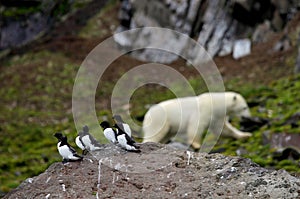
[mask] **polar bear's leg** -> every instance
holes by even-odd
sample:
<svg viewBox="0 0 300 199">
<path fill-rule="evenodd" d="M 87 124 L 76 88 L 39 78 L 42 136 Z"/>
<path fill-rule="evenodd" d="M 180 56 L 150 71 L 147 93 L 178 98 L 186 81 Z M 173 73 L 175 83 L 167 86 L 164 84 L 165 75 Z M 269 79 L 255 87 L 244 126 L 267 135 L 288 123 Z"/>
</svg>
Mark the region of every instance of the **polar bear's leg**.
<svg viewBox="0 0 300 199">
<path fill-rule="evenodd" d="M 243 132 L 237 129 L 231 125 L 228 121 L 227 119 L 225 122 L 225 124 L 224 129 L 226 134 L 229 136 L 230 136 L 236 139 L 241 139 L 248 138 L 252 136 L 252 134 L 247 132 Z"/>
<path fill-rule="evenodd" d="M 166 143 L 168 140 L 168 136 L 167 136 L 170 129 L 168 122 L 166 122 L 160 127 L 159 131 L 157 128 L 149 126 L 150 127 L 144 128 L 144 136 L 143 143 L 147 142 L 151 142 Z"/>
<path fill-rule="evenodd" d="M 148 142 L 156 142 L 165 143 L 170 140 L 169 139 L 168 134 L 170 130 L 170 125 L 167 119 L 166 113 L 161 109 L 157 109 L 155 110 L 150 112 L 146 114 L 143 123 L 143 130 L 144 134 L 143 143 Z"/>
<path fill-rule="evenodd" d="M 188 124 L 187 131 L 188 140 L 188 144 L 192 146 L 195 150 L 200 149 L 201 145 L 201 137 L 203 133 L 206 128 L 206 124 L 205 124 L 202 122 L 196 121 L 198 120 L 193 120 L 191 119 Z"/>
</svg>

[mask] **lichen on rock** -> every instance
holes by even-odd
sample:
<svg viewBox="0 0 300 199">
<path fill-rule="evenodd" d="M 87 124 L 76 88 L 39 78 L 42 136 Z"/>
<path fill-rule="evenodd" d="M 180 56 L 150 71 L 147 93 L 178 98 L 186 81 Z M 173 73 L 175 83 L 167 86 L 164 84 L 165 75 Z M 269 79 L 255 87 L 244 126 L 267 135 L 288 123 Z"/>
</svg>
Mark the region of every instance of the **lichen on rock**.
<svg viewBox="0 0 300 199">
<path fill-rule="evenodd" d="M 142 152 L 138 154 L 127 152 L 113 145 L 105 145 L 103 150 L 87 155 L 82 162 L 71 162 L 65 165 L 61 163 L 54 163 L 43 173 L 37 176 L 24 181 L 19 187 L 7 194 L 4 198 L 107 198 L 111 197 L 122 198 L 139 198 L 147 196 L 149 198 L 229 198 L 295 198 L 299 197 L 300 184 L 300 179 L 293 177 L 283 170 L 276 171 L 263 168 L 254 163 L 249 159 L 238 157 L 225 156 L 220 154 L 213 154 L 189 152 L 182 150 L 176 150 L 166 145 L 154 143 L 145 143 L 140 145 Z"/>
</svg>

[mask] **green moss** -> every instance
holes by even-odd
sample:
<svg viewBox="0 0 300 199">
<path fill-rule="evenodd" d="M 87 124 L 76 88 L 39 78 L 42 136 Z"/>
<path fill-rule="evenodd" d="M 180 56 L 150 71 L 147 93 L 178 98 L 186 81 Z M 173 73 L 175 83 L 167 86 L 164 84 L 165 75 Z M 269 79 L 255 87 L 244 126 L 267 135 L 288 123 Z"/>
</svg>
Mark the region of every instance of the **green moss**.
<svg viewBox="0 0 300 199">
<path fill-rule="evenodd" d="M 236 151 L 241 148 L 246 151 L 242 156 L 249 158 L 260 165 L 268 168 L 285 169 L 291 172 L 300 173 L 300 170 L 297 161 L 284 160 L 279 162 L 271 155 L 276 151 L 268 145 L 264 144 L 263 139 L 263 133 L 267 131 L 271 134 L 274 133 L 299 133 L 299 128 L 293 128 L 289 125 L 284 125 L 284 123 L 287 119 L 300 110 L 300 104 L 298 103 L 300 99 L 298 92 L 300 88 L 300 76 L 293 76 L 289 77 L 286 77 L 273 82 L 269 85 L 249 85 L 245 84 L 242 86 L 235 86 L 236 80 L 226 82 L 226 87 L 239 92 L 245 96 L 248 102 L 257 102 L 258 104 L 250 109 L 253 116 L 256 116 L 270 119 L 271 121 L 270 126 L 265 126 L 254 132 L 252 136 L 247 141 L 239 140 L 226 139 L 219 143 L 215 148 L 223 148 L 226 150 L 223 154 L 231 155 L 235 155 Z M 234 126 L 238 126 L 237 122 Z"/>
<path fill-rule="evenodd" d="M 83 38 L 90 38 L 107 35 L 110 34 L 110 33 L 107 28 L 101 28 L 106 25 L 107 24 L 111 25 L 109 26 L 118 25 L 119 22 L 117 21 L 112 21 L 112 18 L 104 17 L 102 17 L 113 10 L 118 1 L 116 0 L 109 0 L 108 2 L 102 10 L 96 15 L 90 19 L 88 21 L 85 27 L 79 32 L 79 36 Z"/>
<path fill-rule="evenodd" d="M 25 16 L 35 13 L 40 11 L 40 6 L 37 6 L 33 7 L 15 7 L 7 8 L 3 8 L 3 10 L 0 14 L 2 14 L 3 17 L 13 17 L 17 19 L 22 16 L 22 17 Z"/>
<path fill-rule="evenodd" d="M 53 12 L 53 16 L 58 17 L 56 16 L 61 16 L 67 14 L 71 7 L 70 2 L 69 0 L 60 0 L 60 2 L 56 4 L 56 6 Z"/>
<path fill-rule="evenodd" d="M 56 140 L 52 135 L 57 131 L 61 131 L 67 135 L 72 146 L 75 146 L 74 141 L 76 134 L 71 108 L 72 93 L 73 85 L 79 64 L 71 60 L 64 54 L 45 51 L 38 52 L 28 52 L 21 56 L 15 56 L 0 64 L 3 68 L 0 74 L 1 81 L 0 94 L 1 98 L 0 103 L 0 144 L 0 190 L 6 192 L 17 186 L 22 181 L 44 171 L 50 164 L 61 160 L 56 148 Z M 283 125 L 284 121 L 300 109 L 300 97 L 299 93 L 300 85 L 300 76 L 293 76 L 276 81 L 269 85 L 255 85 L 245 82 L 238 78 L 225 82 L 226 90 L 231 90 L 239 92 L 250 102 L 257 105 L 251 107 L 251 113 L 255 116 L 272 119 L 272 123 L 254 132 L 252 137 L 247 140 L 236 140 L 229 138 L 222 138 L 214 149 L 225 149 L 224 155 L 237 155 L 237 150 L 242 148 L 245 152 L 241 155 L 248 158 L 263 166 L 279 169 L 283 168 L 291 172 L 300 173 L 298 163 L 293 161 L 277 161 L 272 158 L 273 149 L 268 145 L 263 144 L 262 134 L 266 131 L 273 132 L 288 132 L 299 133 L 299 129 L 293 129 L 288 125 Z M 130 114 L 136 119 L 143 116 L 151 104 L 175 97 L 174 93 L 167 89 L 156 85 L 148 85 L 135 90 L 130 101 Z M 102 105 L 102 99 L 108 99 L 114 87 L 113 82 L 104 82 L 96 92 L 96 111 L 99 122 L 105 119 L 111 121 L 111 111 L 104 108 L 111 104 Z M 191 78 L 189 81 L 197 95 L 207 91 L 207 87 L 201 78 Z M 174 84 L 176 92 L 185 94 L 185 89 L 179 84 Z M 100 131 L 96 136 L 102 143 L 107 142 Z M 90 36 L 88 31 L 92 30 L 88 28 L 79 34 Z M 108 12 L 114 8 L 109 5 L 105 11 Z M 287 59 L 288 65 L 292 64 L 292 60 Z M 235 126 L 239 126 L 236 121 Z M 94 25 L 95 21 L 90 23 Z"/>
<path fill-rule="evenodd" d="M 75 128 L 73 123 L 72 112 L 68 111 L 71 107 L 71 98 L 74 79 L 79 66 L 61 54 L 44 51 L 40 52 L 29 52 L 21 56 L 16 56 L 4 62 L 5 69 L 0 76 L 3 81 L 0 90 L 2 96 L 0 104 L 0 116 L 1 126 L 0 131 L 1 135 L 0 140 L 0 177 L 1 191 L 6 192 L 15 187 L 21 182 L 27 178 L 43 172 L 51 163 L 62 160 L 57 152 L 56 145 L 57 140 L 53 136 L 54 132 L 58 131 L 69 132 L 75 132 Z M 69 133 L 68 136 L 72 145 L 75 137 L 75 133 Z M 30 71 L 24 75 L 23 71 Z"/>
</svg>

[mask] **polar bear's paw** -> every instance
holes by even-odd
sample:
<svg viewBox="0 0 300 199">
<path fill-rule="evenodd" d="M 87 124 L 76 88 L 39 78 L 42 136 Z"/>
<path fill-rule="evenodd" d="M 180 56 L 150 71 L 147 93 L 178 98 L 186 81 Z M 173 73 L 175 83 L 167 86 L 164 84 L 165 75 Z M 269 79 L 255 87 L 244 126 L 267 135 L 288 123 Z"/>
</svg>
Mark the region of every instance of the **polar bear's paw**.
<svg viewBox="0 0 300 199">
<path fill-rule="evenodd" d="M 238 136 L 238 139 L 246 139 L 252 136 L 252 134 L 248 132 L 240 132 Z"/>
<path fill-rule="evenodd" d="M 194 149 L 196 150 L 200 149 L 201 146 L 200 143 L 196 142 L 194 142 L 191 144 Z"/>
</svg>

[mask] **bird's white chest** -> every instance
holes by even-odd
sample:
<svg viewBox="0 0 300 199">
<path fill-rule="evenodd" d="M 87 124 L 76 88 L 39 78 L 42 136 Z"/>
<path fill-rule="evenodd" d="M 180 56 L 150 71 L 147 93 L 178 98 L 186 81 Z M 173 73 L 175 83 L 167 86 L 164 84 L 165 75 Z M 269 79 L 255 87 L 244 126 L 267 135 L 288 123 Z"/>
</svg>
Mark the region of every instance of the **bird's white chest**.
<svg viewBox="0 0 300 199">
<path fill-rule="evenodd" d="M 96 145 L 92 142 L 92 138 L 90 138 L 90 135 L 86 135 L 81 138 L 82 142 L 86 149 L 90 151 L 94 151 L 102 148 L 100 148 L 100 147 Z"/>
<path fill-rule="evenodd" d="M 114 131 L 110 128 L 108 128 L 104 130 L 104 134 L 107 139 L 111 142 L 115 143 L 116 141 L 115 135 Z"/>
<path fill-rule="evenodd" d="M 128 124 L 123 124 L 124 130 L 127 134 L 127 135 L 131 137 L 132 131 L 131 133 L 131 129 Z"/>
<path fill-rule="evenodd" d="M 88 135 L 86 135 L 81 138 L 83 143 L 87 149 L 91 150 L 92 144 L 90 139 Z"/>
<path fill-rule="evenodd" d="M 76 145 L 81 149 L 84 150 L 85 148 L 80 140 L 80 138 L 78 135 L 75 140 Z"/>
<path fill-rule="evenodd" d="M 127 146 L 127 142 L 126 138 L 124 134 L 120 135 L 118 135 L 117 138 L 118 141 L 121 146 L 126 147 Z"/>
<path fill-rule="evenodd" d="M 64 158 L 67 159 L 71 159 L 69 158 L 73 157 L 73 155 L 68 146 L 67 145 L 59 146 L 60 145 L 60 141 L 57 145 L 59 154 Z"/>
</svg>

